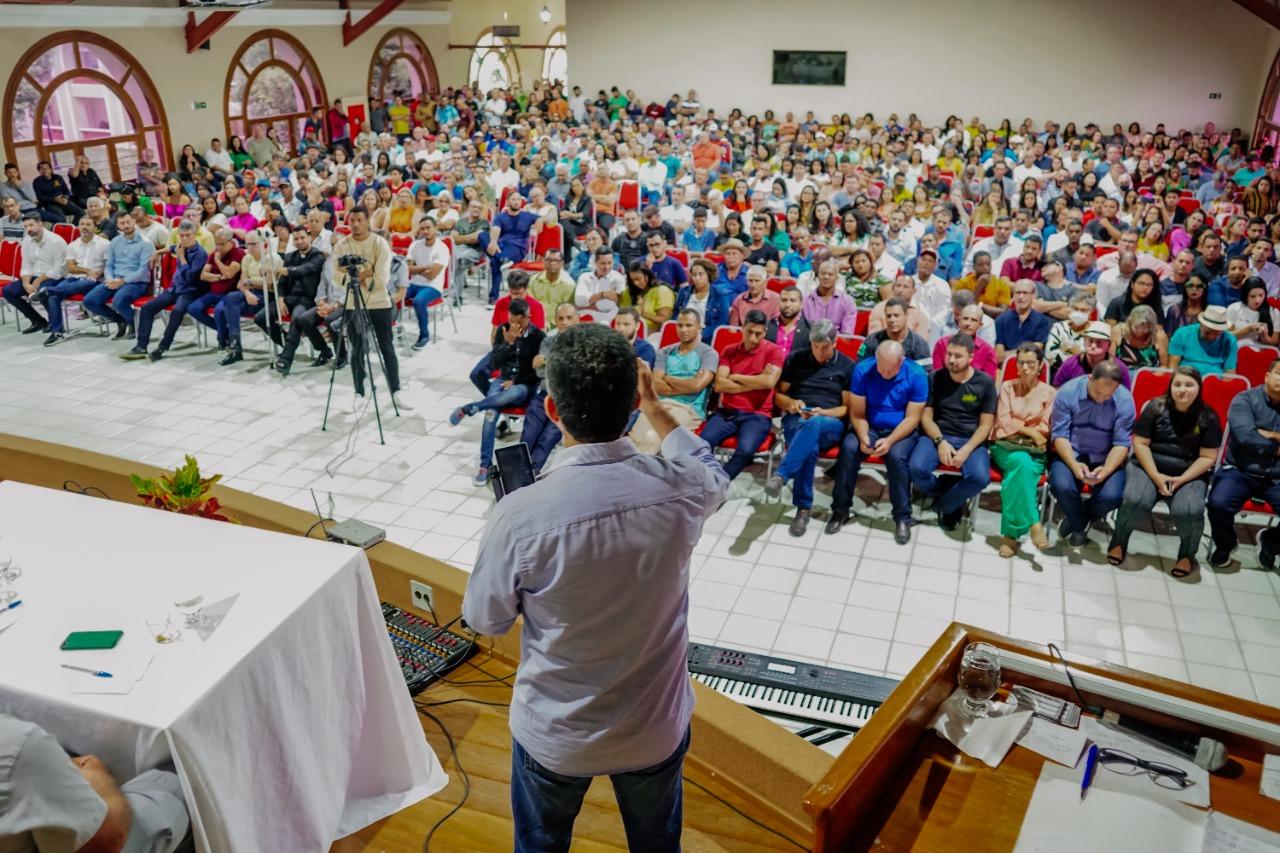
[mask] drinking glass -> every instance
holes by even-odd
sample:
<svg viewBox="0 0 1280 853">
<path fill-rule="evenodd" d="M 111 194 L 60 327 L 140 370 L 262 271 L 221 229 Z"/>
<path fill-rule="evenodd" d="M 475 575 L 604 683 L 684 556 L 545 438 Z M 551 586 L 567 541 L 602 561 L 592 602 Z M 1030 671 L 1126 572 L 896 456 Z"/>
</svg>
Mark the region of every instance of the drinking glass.
<svg viewBox="0 0 1280 853">
<path fill-rule="evenodd" d="M 179 641 L 182 637 L 182 632 L 174 623 L 172 613 L 165 613 L 152 616 L 145 620 L 155 642 L 159 644 L 169 644 Z"/>
<path fill-rule="evenodd" d="M 184 618 L 185 626 L 193 628 L 204 626 L 208 621 L 203 611 L 204 595 L 196 595 L 176 601 L 174 605 Z"/>
<path fill-rule="evenodd" d="M 997 692 L 1001 679 L 1001 669 L 998 650 L 989 644 L 983 643 L 972 643 L 967 646 L 962 656 L 958 680 L 962 693 L 961 707 L 970 716 L 976 718 L 986 717 L 989 709 L 989 700 Z"/>
<path fill-rule="evenodd" d="M 5 607 L 17 599 L 18 593 L 11 587 L 15 581 L 22 576 L 22 569 L 14 564 L 11 556 L 5 555 L 0 555 L 0 607 Z"/>
</svg>

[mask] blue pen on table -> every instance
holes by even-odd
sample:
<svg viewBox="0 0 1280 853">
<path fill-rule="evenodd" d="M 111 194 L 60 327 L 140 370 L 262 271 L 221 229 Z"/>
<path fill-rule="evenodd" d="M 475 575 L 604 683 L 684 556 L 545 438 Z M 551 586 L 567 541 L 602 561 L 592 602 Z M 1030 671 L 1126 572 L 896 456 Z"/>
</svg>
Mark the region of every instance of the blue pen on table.
<svg viewBox="0 0 1280 853">
<path fill-rule="evenodd" d="M 4 611 L 10 610 L 22 605 L 24 601 L 20 600 L 17 600 L 12 602 L 4 607 L 0 609 Z"/>
<path fill-rule="evenodd" d="M 1096 768 L 1097 760 L 1099 752 L 1099 748 L 1096 744 L 1092 744 L 1088 750 L 1084 772 L 1081 782 L 1081 802 L 1085 797 L 1086 793 L 1092 782 Z"/>
<path fill-rule="evenodd" d="M 83 667 L 65 664 L 60 664 L 61 668 L 87 673 L 102 678 L 112 678 L 113 676 L 110 672 L 95 670 Z"/>
</svg>

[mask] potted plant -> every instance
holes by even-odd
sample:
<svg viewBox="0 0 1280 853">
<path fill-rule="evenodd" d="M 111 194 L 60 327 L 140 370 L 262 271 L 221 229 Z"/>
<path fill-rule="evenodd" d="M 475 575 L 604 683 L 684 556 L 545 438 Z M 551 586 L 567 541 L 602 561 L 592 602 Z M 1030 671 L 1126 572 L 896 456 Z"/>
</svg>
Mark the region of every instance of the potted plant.
<svg viewBox="0 0 1280 853">
<path fill-rule="evenodd" d="M 230 517 L 222 514 L 220 502 L 209 494 L 211 487 L 221 479 L 221 474 L 206 478 L 201 476 L 197 460 L 188 454 L 183 464 L 175 469 L 171 475 L 163 475 L 158 478 L 144 478 L 131 474 L 131 480 L 138 496 L 145 505 L 172 512 L 221 521 L 234 522 Z"/>
</svg>

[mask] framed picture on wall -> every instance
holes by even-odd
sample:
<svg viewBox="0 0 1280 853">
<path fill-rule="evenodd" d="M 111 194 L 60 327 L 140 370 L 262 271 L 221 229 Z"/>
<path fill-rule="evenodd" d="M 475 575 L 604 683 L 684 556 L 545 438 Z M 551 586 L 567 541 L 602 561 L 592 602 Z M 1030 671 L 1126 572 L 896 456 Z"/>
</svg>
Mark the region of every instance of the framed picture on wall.
<svg viewBox="0 0 1280 853">
<path fill-rule="evenodd" d="M 774 50 L 773 55 L 773 65 L 772 80 L 773 85 L 812 85 L 845 86 L 847 51 L 786 51 Z"/>
</svg>

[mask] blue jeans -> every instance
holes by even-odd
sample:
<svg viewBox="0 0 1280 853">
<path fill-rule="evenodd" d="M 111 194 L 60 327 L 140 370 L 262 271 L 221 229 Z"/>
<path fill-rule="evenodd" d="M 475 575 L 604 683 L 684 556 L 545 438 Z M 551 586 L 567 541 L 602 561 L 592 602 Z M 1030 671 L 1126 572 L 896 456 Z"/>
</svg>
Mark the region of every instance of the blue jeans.
<svg viewBox="0 0 1280 853">
<path fill-rule="evenodd" d="M 1248 498 L 1263 498 L 1275 508 L 1280 509 L 1280 483 L 1271 482 L 1267 478 L 1249 475 L 1233 467 L 1223 467 L 1214 474 L 1207 502 L 1208 517 L 1215 547 L 1231 551 L 1239 543 L 1235 527 L 1236 517 Z M 1274 538 L 1276 534 L 1267 537 L 1268 531 L 1263 531 L 1262 537 Z"/>
<path fill-rule="evenodd" d="M 241 318 L 254 315 L 263 305 L 263 295 L 261 291 L 253 291 L 258 300 L 257 305 L 250 306 L 243 292 L 237 289 L 225 295 L 214 308 L 214 325 L 219 343 L 223 343 L 239 348 L 241 339 Z"/>
<path fill-rule="evenodd" d="M 561 775 L 543 767 L 513 739 L 512 746 L 511 801 L 514 824 L 514 853 L 565 853 L 570 847 L 573 825 L 592 778 Z M 660 763 L 646 769 L 610 775 L 630 851 L 649 853 L 679 853 L 683 808 L 682 795 L 682 774 L 684 757 L 689 747 L 690 734 L 687 729 L 683 740 L 672 755 Z"/>
<path fill-rule="evenodd" d="M 161 351 L 168 351 L 181 324 L 183 316 L 198 297 L 198 292 L 189 290 L 177 295 L 171 287 L 143 305 L 140 309 L 137 330 L 137 347 L 143 349 L 147 348 L 155 318 L 165 308 L 172 308 L 169 315 L 163 335 L 157 349 Z"/>
<path fill-rule="evenodd" d="M 529 447 L 534 474 L 539 474 L 554 448 L 560 443 L 562 436 L 561 431 L 545 412 L 546 392 L 539 392 L 528 404 L 521 436 L 521 440 Z"/>
<path fill-rule="evenodd" d="M 661 205 L 663 202 L 663 193 L 661 190 L 647 189 L 641 189 L 641 206 L 656 205 Z"/>
<path fill-rule="evenodd" d="M 216 316 L 218 306 L 225 294 L 215 294 L 211 292 L 207 292 L 188 303 L 186 311 L 193 319 L 211 329 L 217 333 L 217 342 L 220 347 L 228 345 L 224 332 L 218 329 L 215 319 L 209 315 L 209 309 L 213 308 Z"/>
<path fill-rule="evenodd" d="M 1048 483 L 1052 494 L 1065 513 L 1067 534 L 1085 532 L 1090 522 L 1101 519 L 1121 505 L 1125 482 L 1125 469 L 1123 465 L 1105 480 L 1091 485 L 1087 505 L 1082 490 L 1082 483 L 1074 477 L 1070 469 L 1060 458 L 1055 458 L 1050 465 Z M 1084 457 L 1077 458 L 1090 469 L 1102 464 L 1102 460 L 1093 462 Z"/>
<path fill-rule="evenodd" d="M 93 314 L 111 321 L 129 326 L 133 325 L 134 317 L 133 302 L 145 295 L 149 287 L 149 283 L 123 283 L 118 289 L 112 290 L 104 283 L 96 286 L 87 294 L 82 304 L 86 310 Z"/>
<path fill-rule="evenodd" d="M 909 521 L 913 518 L 910 498 L 911 477 L 909 472 L 911 458 L 918 436 L 914 433 L 893 444 L 883 461 L 887 470 L 888 486 L 894 522 Z M 839 461 L 837 465 L 837 488 L 839 494 L 833 494 L 833 512 L 846 514 L 851 507 L 853 490 L 862 461 L 862 453 L 856 433 L 850 430 L 842 440 Z M 868 434 L 869 443 L 874 444 L 877 440 L 890 434 L 891 429 L 879 430 L 871 428 Z"/>
<path fill-rule="evenodd" d="M 487 395 L 489 391 L 491 381 L 490 370 L 490 354 L 486 353 L 477 363 L 470 373 L 469 378 L 472 383 L 482 395 Z"/>
<path fill-rule="evenodd" d="M 429 339 L 429 328 L 430 322 L 429 305 L 442 296 L 441 292 L 432 286 L 416 285 L 410 285 L 407 291 L 407 298 L 411 300 L 417 319 L 419 331 L 419 340 L 425 341 Z"/>
<path fill-rule="evenodd" d="M 63 300 L 79 294 L 86 294 L 95 288 L 98 283 L 94 280 L 82 278 L 69 278 L 59 281 L 45 282 L 41 287 L 41 291 L 47 291 L 49 295 L 46 303 L 50 332 L 64 332 L 62 305 Z"/>
<path fill-rule="evenodd" d="M 24 315 L 32 324 L 37 326 L 44 322 L 45 318 L 40 315 L 26 298 L 26 290 L 20 278 L 16 278 L 11 282 L 5 285 L 0 290 L 0 295 L 20 313 Z"/>
<path fill-rule="evenodd" d="M 463 409 L 469 415 L 482 411 L 486 412 L 482 432 L 480 456 L 480 467 L 487 467 L 491 464 L 493 449 L 496 441 L 497 417 L 501 409 L 523 405 L 530 397 L 531 386 L 515 384 L 504 389 L 501 377 L 495 377 L 490 382 L 489 389 L 485 397 L 478 402 L 465 405 Z"/>
<path fill-rule="evenodd" d="M 765 440 L 771 429 L 772 423 L 771 418 L 756 412 L 730 410 L 718 410 L 707 420 L 701 431 L 701 437 L 714 449 L 731 436 L 737 436 L 737 445 L 731 458 L 723 467 L 732 481 L 753 459 L 756 452 Z"/>
<path fill-rule="evenodd" d="M 847 428 L 842 420 L 825 416 L 817 416 L 806 418 L 793 414 L 786 414 L 781 421 L 787 448 L 785 456 L 776 473 L 783 481 L 792 480 L 792 502 L 795 507 L 805 509 L 812 508 L 816 460 L 819 453 L 839 444 Z"/>
<path fill-rule="evenodd" d="M 502 278 L 502 266 L 504 262 L 509 261 L 513 263 L 522 262 L 525 258 L 526 248 L 509 245 L 504 245 L 499 240 L 498 252 L 493 255 L 487 255 L 487 248 L 489 243 L 487 234 L 482 233 L 478 245 L 486 254 L 488 259 L 491 276 L 491 288 L 489 296 L 489 302 L 496 301 L 500 297 Z"/>
<path fill-rule="evenodd" d="M 937 448 L 929 438 L 923 437 L 916 442 L 909 460 L 910 481 L 921 491 L 935 499 L 935 508 L 941 515 L 950 515 L 962 509 L 972 498 L 980 493 L 990 482 L 990 457 L 985 445 L 975 448 L 962 465 L 958 479 L 954 474 L 943 474 L 947 479 L 956 481 L 947 485 L 936 472 L 940 462 Z M 945 435 L 943 437 L 953 448 L 958 449 L 969 441 L 965 437 Z"/>
</svg>

